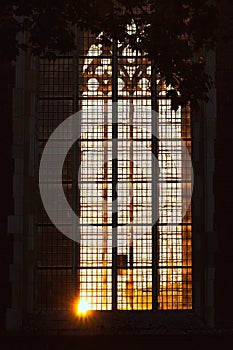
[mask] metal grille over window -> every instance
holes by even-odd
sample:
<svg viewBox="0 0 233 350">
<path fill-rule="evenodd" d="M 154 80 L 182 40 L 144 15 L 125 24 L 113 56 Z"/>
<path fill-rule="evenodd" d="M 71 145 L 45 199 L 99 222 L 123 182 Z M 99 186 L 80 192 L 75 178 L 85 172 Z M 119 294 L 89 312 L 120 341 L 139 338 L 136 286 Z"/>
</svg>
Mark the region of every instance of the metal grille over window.
<svg viewBox="0 0 233 350">
<path fill-rule="evenodd" d="M 72 206 L 72 198 L 76 197 L 78 215 L 80 219 L 80 242 L 75 244 L 56 229 L 46 215 L 42 207 L 39 211 L 37 245 L 36 309 L 45 311 L 69 309 L 69 303 L 76 297 L 86 302 L 91 310 L 163 310 L 192 309 L 192 213 L 190 205 L 183 218 L 182 206 L 191 183 L 192 171 L 182 152 L 182 139 L 191 155 L 192 142 L 191 135 L 191 121 L 189 107 L 172 112 L 170 100 L 166 96 L 167 89 L 162 78 L 158 74 L 153 80 L 151 63 L 146 57 L 131 49 L 127 45 L 119 44 L 116 51 L 113 47 L 103 47 L 98 40 L 86 32 L 79 40 L 83 44 L 76 54 L 76 65 L 73 55 L 60 57 L 51 62 L 44 58 L 40 59 L 39 137 L 41 153 L 48 138 L 55 128 L 78 108 L 82 111 L 80 122 L 81 137 L 78 143 L 78 153 L 77 162 L 72 156 L 73 148 L 67 155 L 63 170 L 63 188 L 68 200 Z M 158 112 L 156 123 L 156 153 L 160 174 L 155 178 L 152 169 L 152 133 L 153 115 L 151 111 L 156 102 Z M 113 120 L 113 110 L 114 96 L 117 96 L 117 163 L 114 163 Z M 117 224 L 113 223 L 113 209 L 112 198 L 115 178 L 117 182 Z M 79 170 L 79 185 L 77 190 L 74 182 L 73 171 L 74 166 Z M 155 200 L 159 215 L 155 226 L 153 223 Z M 113 246 L 113 232 L 117 232 L 117 247 Z M 155 186 L 158 193 L 158 198 L 153 198 Z"/>
</svg>

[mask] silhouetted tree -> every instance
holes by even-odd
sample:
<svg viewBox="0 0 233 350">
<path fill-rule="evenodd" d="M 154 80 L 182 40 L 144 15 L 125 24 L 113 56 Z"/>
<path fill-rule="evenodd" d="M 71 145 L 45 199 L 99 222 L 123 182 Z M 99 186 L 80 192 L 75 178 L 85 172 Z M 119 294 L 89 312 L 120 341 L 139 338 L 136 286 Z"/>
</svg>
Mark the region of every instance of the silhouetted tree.
<svg viewBox="0 0 233 350">
<path fill-rule="evenodd" d="M 75 49 L 74 33 L 76 27 L 89 30 L 98 35 L 102 33 L 101 39 L 106 45 L 110 45 L 110 39 L 116 39 L 121 42 L 126 41 L 132 48 L 146 53 L 165 80 L 167 85 L 171 85 L 173 90 L 168 91 L 172 100 L 173 108 L 177 109 L 178 105 L 186 105 L 188 101 L 196 108 L 198 100 L 207 100 L 211 79 L 205 71 L 205 65 L 204 52 L 214 47 L 216 32 L 217 13 L 214 1 L 206 0 L 87 0 L 2 0 L 0 6 L 0 20 L 1 56 L 14 59 L 20 49 L 30 49 L 33 55 L 45 54 L 53 58 L 54 52 L 65 52 Z M 27 33 L 26 44 L 16 38 L 19 32 Z M 126 32 L 126 27 L 133 23 L 135 31 Z M 181 95 L 176 94 L 178 89 Z"/>
</svg>

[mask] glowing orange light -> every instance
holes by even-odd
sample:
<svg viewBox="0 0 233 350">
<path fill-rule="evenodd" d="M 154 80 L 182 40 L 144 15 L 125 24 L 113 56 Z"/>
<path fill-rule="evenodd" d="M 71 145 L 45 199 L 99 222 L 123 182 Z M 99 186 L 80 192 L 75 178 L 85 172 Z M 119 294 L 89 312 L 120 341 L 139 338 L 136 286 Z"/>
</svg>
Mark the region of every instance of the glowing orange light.
<svg viewBox="0 0 233 350">
<path fill-rule="evenodd" d="M 76 309 L 76 311 L 77 315 L 81 316 L 85 316 L 88 312 L 90 310 L 90 306 L 85 299 L 81 299 L 78 303 Z"/>
</svg>

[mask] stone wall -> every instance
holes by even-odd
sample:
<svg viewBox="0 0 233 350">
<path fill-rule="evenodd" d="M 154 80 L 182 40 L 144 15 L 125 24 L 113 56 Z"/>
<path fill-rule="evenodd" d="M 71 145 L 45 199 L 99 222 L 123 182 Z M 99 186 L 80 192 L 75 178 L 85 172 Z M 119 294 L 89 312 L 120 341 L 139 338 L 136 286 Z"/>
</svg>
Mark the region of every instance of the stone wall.
<svg viewBox="0 0 233 350">
<path fill-rule="evenodd" d="M 219 37 L 217 48 L 216 82 L 217 88 L 217 133 L 215 149 L 216 167 L 214 183 L 215 199 L 215 221 L 218 238 L 218 248 L 216 256 L 215 302 L 216 318 L 217 327 L 233 327 L 233 231 L 232 219 L 233 213 L 233 113 L 233 2 L 229 0 L 220 2 L 219 9 L 221 16 L 220 26 L 221 30 Z M 231 41 L 224 42 L 223 36 L 232 36 Z"/>
<path fill-rule="evenodd" d="M 9 265 L 12 260 L 12 239 L 7 233 L 7 216 L 13 213 L 13 171 L 12 148 L 12 92 L 14 81 L 14 69 L 11 63 L 5 60 L 0 60 L 0 108 L 1 126 L 0 124 L 1 135 L 0 139 L 1 141 L 0 149 L 1 158 L 1 191 L 0 220 L 0 273 L 1 277 L 0 282 L 0 329 L 5 328 L 5 310 L 11 303 L 11 287 L 9 281 Z"/>
</svg>

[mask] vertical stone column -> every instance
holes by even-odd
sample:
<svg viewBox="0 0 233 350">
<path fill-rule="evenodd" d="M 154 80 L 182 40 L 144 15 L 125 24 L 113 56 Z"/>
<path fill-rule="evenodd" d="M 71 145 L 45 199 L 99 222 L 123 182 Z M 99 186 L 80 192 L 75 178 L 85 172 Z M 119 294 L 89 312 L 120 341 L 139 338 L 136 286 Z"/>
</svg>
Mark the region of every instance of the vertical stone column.
<svg viewBox="0 0 233 350">
<path fill-rule="evenodd" d="M 214 85 L 209 92 L 209 101 L 206 103 L 202 103 L 200 110 L 192 113 L 193 158 L 194 178 L 193 207 L 193 242 L 194 272 L 193 276 L 194 292 L 194 302 L 195 310 L 202 318 L 208 327 L 214 327 L 214 292 L 215 264 L 214 257 L 216 249 L 216 234 L 214 224 L 214 194 L 213 181 L 215 166 L 214 152 L 216 121 L 216 91 Z M 212 51 L 206 55 L 207 68 L 208 74 L 215 78 L 215 60 L 216 52 Z"/>
<path fill-rule="evenodd" d="M 215 198 L 214 194 L 213 179 L 215 168 L 214 149 L 216 134 L 216 90 L 213 85 L 209 93 L 209 101 L 204 106 L 204 110 L 203 121 L 204 125 L 203 130 L 203 139 L 204 147 L 203 146 L 204 165 L 204 220 L 205 260 L 205 321 L 209 327 L 214 327 L 215 323 L 214 302 L 214 292 L 215 270 L 215 262 L 214 258 L 216 250 L 216 233 L 214 225 L 214 204 Z M 216 56 L 216 52 L 213 51 L 208 53 L 206 58 L 208 74 L 215 80 Z"/>
<path fill-rule="evenodd" d="M 215 203 L 215 222 L 218 235 L 218 247 L 216 257 L 216 272 L 215 295 L 216 323 L 218 327 L 228 327 L 232 328 L 233 320 L 233 301 L 232 297 L 233 293 L 233 235 L 232 224 L 233 202 L 233 172 L 232 168 L 233 136 L 233 39 L 233 2 L 229 0 L 224 0 L 219 3 L 220 23 L 220 30 L 218 38 L 217 47 L 216 75 L 217 97 L 217 126 L 215 152 L 216 164 L 216 168 L 214 181 Z M 224 41 L 224 37 L 232 38 Z"/>
<path fill-rule="evenodd" d="M 12 241 L 11 237 L 7 232 L 7 218 L 13 211 L 13 184 L 12 180 L 13 176 L 12 142 L 12 90 L 14 82 L 14 68 L 11 60 L 1 58 L 0 69 L 0 105 L 1 127 L 1 200 L 0 223 L 1 240 L 0 249 L 0 262 L 1 260 L 0 269 L 1 276 L 0 285 L 1 294 L 0 303 L 0 329 L 5 329 L 5 320 L 6 308 L 10 305 L 11 289 L 9 281 L 9 265 L 12 259 Z"/>
<path fill-rule="evenodd" d="M 10 280 L 12 293 L 11 304 L 7 311 L 6 322 L 6 328 L 9 330 L 15 330 L 20 329 L 23 325 L 26 315 L 32 311 L 33 307 L 33 261 L 34 257 L 33 244 L 34 229 L 35 199 L 37 194 L 36 187 L 36 181 L 35 142 L 35 125 L 37 80 L 36 73 L 37 69 L 35 61 L 29 54 L 21 52 L 16 62 L 16 67 L 15 86 L 13 90 L 13 151 L 14 165 L 13 188 L 14 214 L 8 217 L 8 232 L 12 234 L 13 238 L 13 261 L 10 267 Z"/>
</svg>

